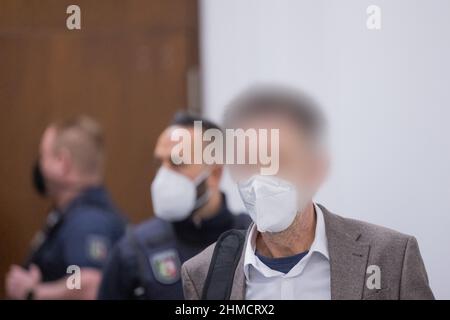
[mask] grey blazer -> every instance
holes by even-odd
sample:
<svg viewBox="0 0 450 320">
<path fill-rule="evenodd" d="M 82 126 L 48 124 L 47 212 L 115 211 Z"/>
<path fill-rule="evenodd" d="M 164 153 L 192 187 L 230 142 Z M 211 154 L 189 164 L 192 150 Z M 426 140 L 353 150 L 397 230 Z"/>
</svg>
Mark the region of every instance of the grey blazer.
<svg viewBox="0 0 450 320">
<path fill-rule="evenodd" d="M 415 238 L 386 228 L 352 219 L 344 218 L 329 212 L 325 207 L 319 206 L 323 210 L 330 258 L 331 288 L 331 299 L 435 299 L 429 286 L 426 270 Z M 209 266 L 214 249 L 214 243 L 182 265 L 182 277 L 184 294 L 186 299 L 200 299 Z M 245 299 L 246 282 L 243 269 L 245 249 L 236 268 L 230 299 L 240 300 Z M 381 289 L 369 289 L 366 282 L 372 271 L 367 274 L 367 268 L 372 265 L 380 267 L 381 283 Z"/>
</svg>

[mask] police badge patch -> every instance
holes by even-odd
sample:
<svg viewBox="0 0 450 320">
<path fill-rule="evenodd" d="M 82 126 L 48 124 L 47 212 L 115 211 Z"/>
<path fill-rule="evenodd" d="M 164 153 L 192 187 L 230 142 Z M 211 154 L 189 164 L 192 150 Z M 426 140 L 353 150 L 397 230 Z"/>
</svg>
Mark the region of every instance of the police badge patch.
<svg viewBox="0 0 450 320">
<path fill-rule="evenodd" d="M 101 262 L 102 262 L 106 259 L 108 254 L 109 242 L 107 238 L 102 236 L 96 235 L 92 235 L 88 237 L 87 241 L 87 245 L 88 255 L 92 261 Z"/>
<path fill-rule="evenodd" d="M 173 249 L 160 252 L 153 255 L 149 258 L 151 266 L 155 279 L 159 282 L 163 284 L 172 284 L 177 282 L 180 278 L 180 271 L 181 265 L 179 257 L 177 251 Z"/>
</svg>

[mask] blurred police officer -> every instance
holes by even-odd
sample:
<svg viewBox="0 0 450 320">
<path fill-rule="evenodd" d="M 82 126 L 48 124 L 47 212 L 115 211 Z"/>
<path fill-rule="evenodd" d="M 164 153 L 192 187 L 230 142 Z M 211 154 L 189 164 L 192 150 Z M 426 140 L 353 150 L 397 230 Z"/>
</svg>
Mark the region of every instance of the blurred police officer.
<svg viewBox="0 0 450 320">
<path fill-rule="evenodd" d="M 24 267 L 12 265 L 6 277 L 6 290 L 9 297 L 15 299 L 95 299 L 101 278 L 101 270 L 111 247 L 124 233 L 125 225 L 124 220 L 115 208 L 102 184 L 103 180 L 103 139 L 101 129 L 95 121 L 87 117 L 81 116 L 70 119 L 65 122 L 50 125 L 44 132 L 40 146 L 40 156 L 33 173 L 34 184 L 38 192 L 52 200 L 53 208 L 42 231 L 35 236 L 29 258 Z M 79 280 L 73 279 L 74 287 L 67 287 L 68 277 L 79 276 Z M 74 290 L 79 283 L 79 290 Z"/>
<path fill-rule="evenodd" d="M 218 126 L 207 120 L 185 113 L 178 113 L 173 120 L 171 125 L 163 131 L 158 140 L 154 153 L 159 169 L 151 187 L 151 193 L 155 217 L 139 225 L 122 239 L 114 249 L 105 270 L 99 293 L 99 299 L 183 299 L 182 285 L 180 279 L 181 264 L 217 240 L 219 235 L 232 228 L 247 228 L 251 219 L 246 215 L 233 215 L 228 209 L 225 196 L 219 188 L 223 169 L 221 165 L 187 164 L 176 165 L 171 156 L 172 148 L 178 143 L 170 138 L 174 129 L 186 128 L 194 139 L 194 121 L 201 121 L 203 131 L 214 128 L 220 130 Z"/>
</svg>

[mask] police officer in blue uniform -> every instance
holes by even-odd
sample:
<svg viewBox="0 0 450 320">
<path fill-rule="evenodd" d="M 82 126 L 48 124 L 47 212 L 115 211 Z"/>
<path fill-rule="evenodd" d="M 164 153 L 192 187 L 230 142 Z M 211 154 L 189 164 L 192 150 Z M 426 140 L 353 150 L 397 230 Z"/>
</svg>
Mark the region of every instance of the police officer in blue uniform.
<svg viewBox="0 0 450 320">
<path fill-rule="evenodd" d="M 92 119 L 85 117 L 76 117 L 65 122 L 49 126 L 44 133 L 40 147 L 40 158 L 34 169 L 33 177 L 34 184 L 38 192 L 50 198 L 54 208 L 48 216 L 46 225 L 35 237 L 29 257 L 23 267 L 14 264 L 7 275 L 6 286 L 8 297 L 16 299 L 95 299 L 101 277 L 101 270 L 113 245 L 125 232 L 125 220 L 113 204 L 106 190 L 102 185 L 103 145 L 100 127 Z M 72 280 L 73 288 L 68 288 L 67 279 Z"/>
<path fill-rule="evenodd" d="M 151 185 L 151 194 L 155 217 L 139 225 L 129 232 L 115 247 L 105 268 L 98 298 L 105 299 L 184 299 L 180 277 L 181 264 L 217 240 L 222 233 L 232 228 L 243 229 L 249 225 L 251 219 L 246 215 L 234 215 L 228 209 L 225 196 L 219 189 L 222 172 L 222 165 L 190 164 L 177 162 L 172 155 L 172 150 L 178 143 L 171 139 L 176 130 L 185 129 L 195 140 L 194 121 L 201 121 L 202 131 L 220 128 L 212 122 L 187 113 L 177 113 L 170 126 L 160 135 L 154 153 L 160 167 Z"/>
</svg>

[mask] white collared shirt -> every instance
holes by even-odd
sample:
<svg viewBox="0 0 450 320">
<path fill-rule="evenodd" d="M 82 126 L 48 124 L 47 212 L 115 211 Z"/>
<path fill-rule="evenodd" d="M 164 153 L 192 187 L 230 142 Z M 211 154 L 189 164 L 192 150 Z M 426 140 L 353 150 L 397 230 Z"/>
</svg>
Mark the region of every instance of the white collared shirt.
<svg viewBox="0 0 450 320">
<path fill-rule="evenodd" d="M 271 269 L 262 262 L 255 254 L 257 230 L 255 225 L 252 226 L 249 235 L 249 239 L 245 248 L 244 265 L 244 272 L 246 280 L 246 291 L 245 296 L 247 300 L 261 299 L 288 300 L 295 300 L 311 299 L 324 300 L 331 299 L 330 278 L 330 265 L 329 260 L 328 245 L 323 214 L 319 207 L 315 204 L 316 220 L 315 237 L 308 254 L 301 259 L 287 274 Z"/>
</svg>

